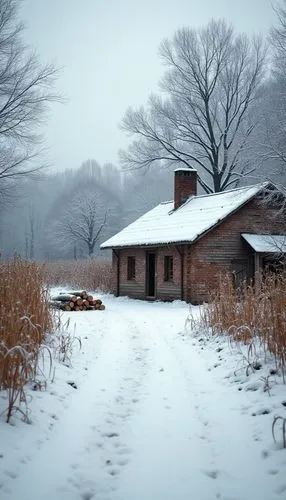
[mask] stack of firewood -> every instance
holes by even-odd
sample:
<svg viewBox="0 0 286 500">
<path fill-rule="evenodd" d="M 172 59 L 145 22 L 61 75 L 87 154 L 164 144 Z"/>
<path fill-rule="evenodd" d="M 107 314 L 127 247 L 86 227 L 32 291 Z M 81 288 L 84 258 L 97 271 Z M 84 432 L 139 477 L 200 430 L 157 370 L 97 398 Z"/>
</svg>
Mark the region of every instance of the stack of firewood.
<svg viewBox="0 0 286 500">
<path fill-rule="evenodd" d="M 75 292 L 61 293 L 60 295 L 54 296 L 50 302 L 51 306 L 57 309 L 68 311 L 98 310 L 104 310 L 105 306 L 100 299 L 96 299 L 85 291 L 80 292 L 76 291 Z"/>
</svg>

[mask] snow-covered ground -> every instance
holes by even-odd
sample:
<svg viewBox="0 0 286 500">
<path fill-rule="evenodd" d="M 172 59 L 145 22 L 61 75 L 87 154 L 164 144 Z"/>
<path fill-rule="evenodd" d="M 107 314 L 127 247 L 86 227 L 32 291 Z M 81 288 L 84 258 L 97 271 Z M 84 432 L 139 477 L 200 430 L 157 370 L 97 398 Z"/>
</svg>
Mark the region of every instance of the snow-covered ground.
<svg viewBox="0 0 286 500">
<path fill-rule="evenodd" d="M 71 325 L 76 322 L 76 334 L 82 338 L 82 351 L 78 350 L 75 342 L 71 367 L 57 363 L 54 382 L 49 382 L 46 391 L 29 391 L 32 424 L 28 426 L 15 417 L 11 426 L 0 421 L 0 500 L 273 500 L 286 498 L 286 450 L 281 447 L 282 435 L 277 426 L 278 445 L 274 445 L 271 430 L 274 415 L 286 416 L 286 390 L 277 374 L 268 379 L 271 390 L 264 392 L 266 379 L 272 364 L 247 376 L 241 354 L 231 350 L 226 340 L 222 338 L 207 339 L 193 333 L 184 327 L 189 308 L 185 303 L 152 303 L 102 296 L 107 310 L 64 313 L 64 318 L 70 317 Z M 5 402 L 2 398 L 0 405 L 3 409 Z M 195 315 L 198 308 L 192 308 Z"/>
</svg>

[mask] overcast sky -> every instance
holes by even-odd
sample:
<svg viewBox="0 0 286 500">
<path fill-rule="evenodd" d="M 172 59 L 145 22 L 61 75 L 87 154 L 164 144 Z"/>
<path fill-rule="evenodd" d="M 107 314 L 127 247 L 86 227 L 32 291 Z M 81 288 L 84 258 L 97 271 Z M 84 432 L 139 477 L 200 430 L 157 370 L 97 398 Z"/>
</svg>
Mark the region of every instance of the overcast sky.
<svg viewBox="0 0 286 500">
<path fill-rule="evenodd" d="M 223 18 L 232 23 L 237 31 L 244 31 L 250 34 L 259 32 L 266 35 L 275 18 L 271 5 L 271 0 L 23 0 L 21 15 L 27 26 L 26 40 L 38 53 L 43 62 L 54 61 L 63 68 L 56 87 L 69 100 L 65 105 L 53 105 L 49 121 L 45 131 L 46 140 L 54 166 L 58 170 L 77 167 L 86 159 L 93 158 L 102 163 L 110 161 L 118 164 L 117 152 L 119 148 L 126 146 L 128 140 L 118 126 L 128 105 L 137 106 L 145 103 L 150 92 L 156 91 L 158 81 L 163 71 L 158 55 L 158 47 L 162 39 L 171 36 L 177 28 L 187 25 L 193 27 L 203 26 L 212 18 Z"/>
</svg>

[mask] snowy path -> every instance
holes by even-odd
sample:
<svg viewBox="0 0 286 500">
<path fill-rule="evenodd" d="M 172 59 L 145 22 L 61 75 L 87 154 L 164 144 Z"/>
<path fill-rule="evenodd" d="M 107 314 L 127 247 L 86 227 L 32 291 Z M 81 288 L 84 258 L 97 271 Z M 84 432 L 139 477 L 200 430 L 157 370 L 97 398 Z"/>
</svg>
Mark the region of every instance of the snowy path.
<svg viewBox="0 0 286 500">
<path fill-rule="evenodd" d="M 286 498 L 286 480 L 282 479 L 286 469 L 285 452 L 280 450 L 273 458 L 265 451 L 259 435 L 261 429 L 254 419 L 250 419 L 241 393 L 212 370 L 199 342 L 181 335 L 188 309 L 186 305 L 150 304 L 142 302 L 107 299 L 105 314 L 85 312 L 71 314 L 72 321 L 76 317 L 78 335 L 86 337 L 77 372 L 78 390 L 71 389 L 63 408 L 47 436 L 36 449 L 27 452 L 27 459 L 19 464 L 14 475 L 0 492 L 0 500 L 192 500 L 273 500 Z"/>
</svg>

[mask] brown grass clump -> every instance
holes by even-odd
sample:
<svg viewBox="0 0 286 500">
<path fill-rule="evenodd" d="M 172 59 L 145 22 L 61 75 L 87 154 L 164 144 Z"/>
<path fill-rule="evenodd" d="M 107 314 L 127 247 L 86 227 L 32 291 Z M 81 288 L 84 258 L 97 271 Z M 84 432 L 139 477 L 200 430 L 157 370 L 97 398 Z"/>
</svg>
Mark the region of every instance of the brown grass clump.
<svg viewBox="0 0 286 500">
<path fill-rule="evenodd" d="M 77 261 L 73 260 L 48 262 L 43 265 L 43 271 L 47 285 L 52 286 L 68 286 L 72 288 L 77 288 L 93 290 L 100 290 L 104 292 L 112 292 L 112 268 L 111 261 L 107 260 L 93 260 L 87 259 Z"/>
<path fill-rule="evenodd" d="M 15 411 L 20 411 L 28 422 L 27 403 L 24 389 L 27 382 L 36 379 L 38 363 L 46 333 L 52 329 L 53 320 L 48 303 L 47 291 L 45 290 L 43 277 L 37 264 L 19 259 L 14 257 L 10 262 L 0 262 L 0 294 L 1 298 L 0 305 L 0 390 L 6 390 L 8 394 L 8 406 L 6 418 L 7 423 Z M 22 402 L 25 406 L 25 411 L 21 410 Z"/>
<path fill-rule="evenodd" d="M 205 319 L 205 324 L 211 327 L 214 333 L 228 334 L 233 341 L 246 343 L 250 349 L 254 349 L 254 341 L 258 341 L 265 350 L 273 354 L 276 362 L 276 367 L 282 371 L 284 383 L 285 381 L 286 359 L 286 282 L 285 275 L 269 274 L 263 276 L 260 285 L 255 287 L 244 283 L 239 290 L 235 287 L 231 276 L 227 275 L 222 277 L 217 291 L 211 298 L 210 305 L 206 308 Z"/>
</svg>

